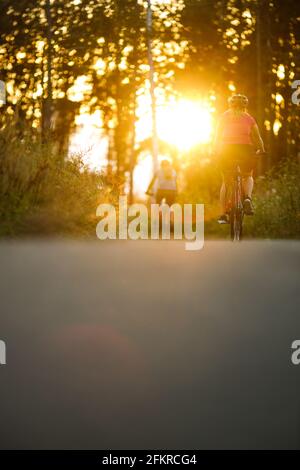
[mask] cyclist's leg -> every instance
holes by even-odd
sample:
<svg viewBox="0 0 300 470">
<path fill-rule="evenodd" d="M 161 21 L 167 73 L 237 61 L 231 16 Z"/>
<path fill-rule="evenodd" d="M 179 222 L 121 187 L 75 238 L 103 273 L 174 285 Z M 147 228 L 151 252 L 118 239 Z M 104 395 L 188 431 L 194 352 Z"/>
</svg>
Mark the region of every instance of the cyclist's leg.
<svg viewBox="0 0 300 470">
<path fill-rule="evenodd" d="M 220 189 L 220 205 L 222 214 L 226 214 L 227 213 L 228 201 L 228 190 L 231 178 L 231 174 L 228 172 L 223 172 L 223 178 L 222 185 Z"/>
<path fill-rule="evenodd" d="M 242 180 L 244 197 L 244 210 L 247 215 L 253 215 L 254 211 L 252 203 L 252 194 L 254 185 L 253 172 L 255 164 L 255 161 L 253 156 L 253 152 L 252 148 L 249 148 L 243 159 L 241 163 Z"/>
<path fill-rule="evenodd" d="M 254 180 L 252 174 L 252 172 L 250 173 L 243 174 L 243 187 L 244 197 L 247 198 L 251 199 L 254 185 Z"/>
<path fill-rule="evenodd" d="M 222 185 L 220 191 L 220 200 L 221 214 L 218 219 L 219 224 L 220 223 L 227 223 L 229 222 L 228 209 L 228 194 L 231 181 L 232 177 L 232 172 L 227 171 L 223 171 L 223 176 Z"/>
<path fill-rule="evenodd" d="M 170 206 L 171 206 L 175 203 L 176 199 L 176 191 L 174 190 L 165 190 L 165 196 L 166 204 Z"/>
<path fill-rule="evenodd" d="M 222 171 L 222 184 L 220 190 L 220 199 L 221 215 L 219 218 L 219 223 L 225 223 L 228 219 L 227 213 L 228 205 L 228 191 L 230 183 L 232 178 L 233 166 L 233 159 L 232 157 L 234 148 L 230 145 L 226 145 L 223 149 L 220 158 L 220 167 Z"/>
<path fill-rule="evenodd" d="M 158 189 L 156 192 L 155 197 L 155 203 L 160 205 L 163 199 L 164 199 L 164 195 L 162 190 Z"/>
</svg>

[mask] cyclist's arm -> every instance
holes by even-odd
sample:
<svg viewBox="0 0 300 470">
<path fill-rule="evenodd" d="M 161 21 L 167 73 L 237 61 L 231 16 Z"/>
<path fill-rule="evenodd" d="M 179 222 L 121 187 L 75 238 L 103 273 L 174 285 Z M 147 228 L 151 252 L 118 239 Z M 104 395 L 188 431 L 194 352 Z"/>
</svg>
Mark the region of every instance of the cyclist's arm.
<svg viewBox="0 0 300 470">
<path fill-rule="evenodd" d="M 147 189 L 146 194 L 151 194 L 152 189 L 154 184 L 157 177 L 157 173 L 155 174 L 154 175 Z"/>
<path fill-rule="evenodd" d="M 260 134 L 260 132 L 257 124 L 256 123 L 252 126 L 251 133 L 251 138 L 257 150 L 258 150 L 262 153 L 265 153 L 264 143 Z"/>
</svg>

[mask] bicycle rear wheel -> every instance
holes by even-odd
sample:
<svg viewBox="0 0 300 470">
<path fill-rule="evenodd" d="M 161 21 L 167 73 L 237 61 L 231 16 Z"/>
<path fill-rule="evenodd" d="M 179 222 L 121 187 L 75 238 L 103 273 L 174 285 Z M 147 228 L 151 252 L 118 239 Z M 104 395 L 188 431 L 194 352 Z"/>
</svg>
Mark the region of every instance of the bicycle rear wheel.
<svg viewBox="0 0 300 470">
<path fill-rule="evenodd" d="M 243 228 L 243 211 L 240 209 L 236 208 L 231 211 L 230 216 L 231 241 L 240 241 L 242 240 Z"/>
</svg>

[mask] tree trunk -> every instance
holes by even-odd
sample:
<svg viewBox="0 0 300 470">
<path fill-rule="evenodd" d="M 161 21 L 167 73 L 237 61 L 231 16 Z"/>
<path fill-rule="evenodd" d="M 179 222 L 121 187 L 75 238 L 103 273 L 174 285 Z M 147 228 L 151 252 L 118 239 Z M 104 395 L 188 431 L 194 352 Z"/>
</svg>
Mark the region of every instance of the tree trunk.
<svg viewBox="0 0 300 470">
<path fill-rule="evenodd" d="M 43 140 L 46 140 L 49 136 L 51 128 L 52 103 L 53 99 L 52 78 L 52 26 L 51 9 L 50 0 L 46 0 L 45 7 L 45 13 L 47 21 L 46 30 L 46 41 L 47 45 L 46 50 L 46 56 L 47 82 L 47 93 L 45 98 L 44 96 L 44 102 L 42 124 L 42 130 Z"/>
<path fill-rule="evenodd" d="M 155 87 L 154 78 L 154 65 L 152 51 L 152 15 L 151 0 L 147 0 L 148 4 L 147 11 L 147 40 L 148 56 L 148 60 L 150 71 L 149 70 L 150 90 L 152 110 L 152 147 L 153 169 L 154 174 L 157 170 L 158 166 L 158 139 L 157 132 L 156 109 Z"/>
<path fill-rule="evenodd" d="M 129 203 L 132 204 L 133 202 L 134 183 L 133 179 L 133 175 L 135 164 L 135 148 L 136 134 L 135 130 L 136 118 L 136 87 L 134 82 L 133 98 L 133 106 L 132 127 L 132 132 L 131 145 L 130 152 L 129 173 Z M 134 75 L 134 80 L 135 81 L 135 77 Z"/>
</svg>

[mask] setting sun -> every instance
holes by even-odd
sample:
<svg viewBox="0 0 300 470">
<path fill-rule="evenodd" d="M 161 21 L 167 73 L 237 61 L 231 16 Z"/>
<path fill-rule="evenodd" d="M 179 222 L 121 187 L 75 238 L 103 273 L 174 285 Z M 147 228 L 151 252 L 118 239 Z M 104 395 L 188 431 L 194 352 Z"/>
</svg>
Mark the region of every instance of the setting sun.
<svg viewBox="0 0 300 470">
<path fill-rule="evenodd" d="M 182 100 L 176 103 L 158 109 L 158 114 L 157 118 L 158 124 L 158 133 L 160 138 L 166 142 L 174 144 L 179 150 L 184 151 L 188 150 L 197 144 L 206 143 L 210 140 L 212 132 L 212 115 L 210 109 L 200 102 L 186 100 Z"/>
<path fill-rule="evenodd" d="M 166 102 L 165 97 L 159 95 L 157 110 L 157 130 L 159 139 L 169 144 L 176 146 L 180 152 L 187 152 L 196 145 L 209 143 L 211 139 L 213 130 L 213 111 L 206 102 L 183 99 Z M 80 114 L 76 118 L 77 129 L 75 134 L 72 137 L 70 148 L 71 152 L 79 152 L 85 155 L 84 160 L 93 168 L 100 168 L 106 161 L 107 139 L 103 136 L 101 131 L 102 121 L 100 111 L 89 114 L 86 108 L 82 106 Z M 138 119 L 136 123 L 136 135 L 138 144 L 151 136 L 152 129 L 151 125 L 151 110 L 149 100 L 149 96 L 143 94 L 139 96 L 138 105 Z M 74 89 L 74 95 L 79 94 L 82 90 L 76 87 Z M 147 180 L 151 173 L 147 164 Z"/>
<path fill-rule="evenodd" d="M 212 111 L 207 103 L 200 101 L 194 101 L 186 99 L 173 100 L 168 102 L 162 97 L 158 96 L 157 115 L 157 131 L 159 139 L 167 143 L 175 145 L 181 151 L 187 151 L 197 144 L 204 144 L 209 142 L 212 136 L 213 124 Z M 140 142 L 151 135 L 151 118 L 150 105 L 148 101 L 149 98 L 145 95 L 141 95 L 139 98 L 138 114 L 139 118 L 136 125 L 137 131 L 137 138 Z"/>
</svg>

